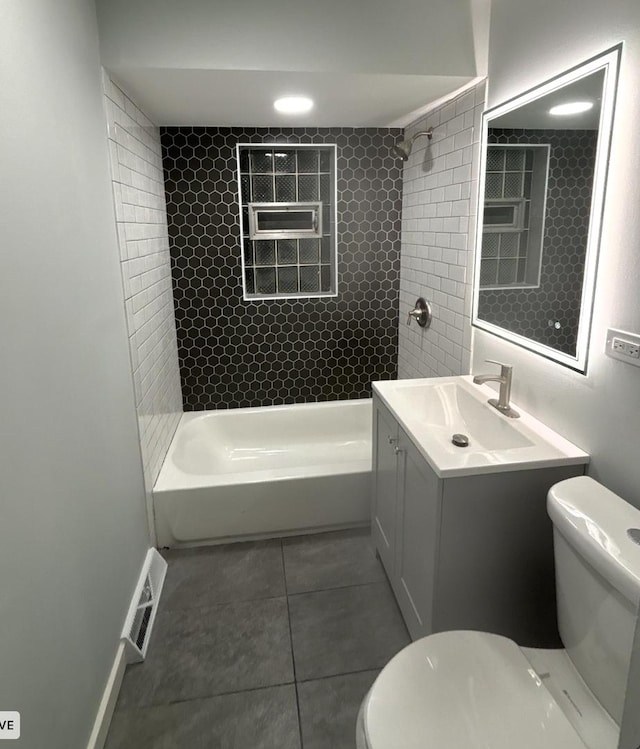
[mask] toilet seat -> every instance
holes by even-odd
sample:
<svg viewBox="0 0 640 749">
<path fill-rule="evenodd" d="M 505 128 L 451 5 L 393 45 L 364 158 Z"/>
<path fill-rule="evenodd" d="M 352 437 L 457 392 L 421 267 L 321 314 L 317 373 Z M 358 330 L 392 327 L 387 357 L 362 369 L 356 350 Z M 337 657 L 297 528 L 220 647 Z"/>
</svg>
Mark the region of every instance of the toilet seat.
<svg viewBox="0 0 640 749">
<path fill-rule="evenodd" d="M 585 745 L 516 643 L 504 637 L 482 632 L 459 631 L 438 633 L 414 642 L 395 656 L 381 672 L 363 703 L 358 722 L 358 746 L 368 749 L 511 749 L 585 749 Z"/>
</svg>

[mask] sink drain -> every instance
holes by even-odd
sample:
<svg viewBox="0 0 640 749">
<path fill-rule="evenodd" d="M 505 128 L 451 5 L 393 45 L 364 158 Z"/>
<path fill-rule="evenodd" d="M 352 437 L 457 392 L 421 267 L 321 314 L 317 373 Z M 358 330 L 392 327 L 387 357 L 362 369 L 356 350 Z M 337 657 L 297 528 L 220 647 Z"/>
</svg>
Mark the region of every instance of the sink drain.
<svg viewBox="0 0 640 749">
<path fill-rule="evenodd" d="M 458 447 L 467 447 L 469 444 L 469 439 L 467 435 L 459 433 L 454 433 L 451 440 L 454 445 Z"/>
<path fill-rule="evenodd" d="M 640 545 L 640 529 L 636 528 L 632 528 L 627 530 L 627 534 L 632 541 L 637 544 Z"/>
</svg>

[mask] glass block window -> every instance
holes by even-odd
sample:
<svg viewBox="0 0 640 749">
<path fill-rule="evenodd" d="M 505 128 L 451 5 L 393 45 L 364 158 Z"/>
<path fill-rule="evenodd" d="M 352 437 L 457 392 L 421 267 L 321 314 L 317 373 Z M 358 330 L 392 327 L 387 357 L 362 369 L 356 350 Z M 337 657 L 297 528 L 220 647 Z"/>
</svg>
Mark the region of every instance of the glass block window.
<svg viewBox="0 0 640 749">
<path fill-rule="evenodd" d="M 539 285 L 549 156 L 549 146 L 512 145 L 487 145 L 480 282 L 480 288 L 529 287 Z"/>
<path fill-rule="evenodd" d="M 237 149 L 238 178 L 241 198 L 240 205 L 242 262 L 245 300 L 337 296 L 336 185 L 336 145 L 238 144 Z"/>
</svg>

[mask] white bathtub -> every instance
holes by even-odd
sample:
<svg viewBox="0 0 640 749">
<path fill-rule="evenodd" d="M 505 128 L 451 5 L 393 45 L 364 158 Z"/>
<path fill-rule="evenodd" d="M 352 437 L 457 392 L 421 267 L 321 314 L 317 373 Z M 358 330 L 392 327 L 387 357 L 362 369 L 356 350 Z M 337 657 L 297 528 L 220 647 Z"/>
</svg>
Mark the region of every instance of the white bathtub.
<svg viewBox="0 0 640 749">
<path fill-rule="evenodd" d="M 154 508 L 158 546 L 220 542 L 240 538 L 256 538 L 368 524 L 370 511 L 371 451 L 371 400 L 357 400 L 217 411 L 185 413 L 182 417 L 154 488 Z"/>
</svg>

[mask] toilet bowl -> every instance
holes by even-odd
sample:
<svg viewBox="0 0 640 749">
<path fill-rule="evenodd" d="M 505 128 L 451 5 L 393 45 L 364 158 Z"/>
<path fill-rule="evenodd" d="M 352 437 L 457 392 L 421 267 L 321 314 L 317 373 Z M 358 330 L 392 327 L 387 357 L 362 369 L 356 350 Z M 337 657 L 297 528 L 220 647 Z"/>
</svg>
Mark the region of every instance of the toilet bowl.
<svg viewBox="0 0 640 749">
<path fill-rule="evenodd" d="M 640 528 L 640 511 L 588 477 L 576 477 L 553 486 L 548 495 L 548 511 L 554 525 L 558 621 L 564 649 L 552 650 L 520 647 L 510 639 L 485 632 L 465 631 L 442 632 L 419 639 L 399 652 L 382 670 L 361 705 L 356 728 L 357 749 L 544 749 L 616 749 L 635 628 L 636 604 L 640 597 L 640 548 L 627 533 L 628 528 Z"/>
</svg>

